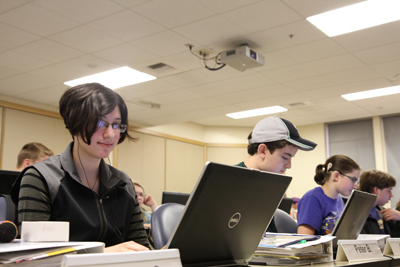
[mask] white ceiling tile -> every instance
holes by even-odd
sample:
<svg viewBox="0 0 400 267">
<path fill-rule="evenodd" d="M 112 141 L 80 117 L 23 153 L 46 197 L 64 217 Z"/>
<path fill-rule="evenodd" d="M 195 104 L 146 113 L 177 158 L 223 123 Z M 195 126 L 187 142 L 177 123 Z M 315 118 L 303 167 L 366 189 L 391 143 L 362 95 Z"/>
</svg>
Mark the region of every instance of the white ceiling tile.
<svg viewBox="0 0 400 267">
<path fill-rule="evenodd" d="M 263 71 L 268 70 L 277 69 L 293 65 L 296 65 L 300 62 L 289 56 L 283 52 L 281 51 L 273 51 L 275 52 L 271 52 L 264 54 L 263 54 L 265 62 L 265 65 L 256 69 L 258 71 Z"/>
<path fill-rule="evenodd" d="M 173 28 L 178 26 L 183 25 L 206 18 L 215 15 L 215 12 L 194 1 L 189 1 L 171 0 L 167 1 L 161 0 L 153 0 L 140 5 L 133 8 L 132 9 L 136 12 L 168 28 Z"/>
<path fill-rule="evenodd" d="M 193 71 L 189 71 L 187 72 L 181 73 L 162 78 L 166 81 L 181 87 L 184 88 L 188 88 L 196 86 L 203 84 L 206 84 L 211 82 L 215 82 L 215 79 L 209 76 L 204 75 L 200 72 Z"/>
<path fill-rule="evenodd" d="M 50 65 L 51 63 L 47 61 L 37 58 L 36 58 L 26 55 L 20 53 L 12 50 L 9 50 L 4 52 L 0 53 L 0 65 L 4 66 L 5 67 L 17 70 L 24 72 Z"/>
<path fill-rule="evenodd" d="M 147 93 L 149 95 L 155 95 L 163 93 L 165 93 L 177 90 L 181 88 L 173 84 L 167 82 L 161 79 L 155 79 L 157 80 L 153 80 L 146 82 L 142 83 L 133 85 L 131 86 L 122 88 L 119 90 L 125 90 L 125 88 L 127 88 L 127 90 L 135 89 L 137 88 L 142 91 Z"/>
<path fill-rule="evenodd" d="M 83 0 L 85 1 L 77 0 L 60 1 L 48 0 L 35 0 L 34 3 L 35 4 L 49 10 L 66 18 L 82 23 L 87 23 L 89 22 L 117 12 L 123 9 L 123 7 L 111 1 L 107 0 Z"/>
<path fill-rule="evenodd" d="M 113 14 L 101 19 L 99 19 L 88 24 L 87 25 L 94 28 L 99 31 L 106 33 L 106 34 L 117 38 L 124 41 L 130 41 L 160 32 L 166 28 L 161 25 L 156 23 L 130 10 L 123 10 L 123 11 Z M 146 25 L 146 27 L 138 27 L 138 25 Z"/>
<path fill-rule="evenodd" d="M 333 82 L 337 82 L 340 84 L 355 82 L 359 81 L 368 80 L 374 78 L 378 78 L 379 74 L 371 68 L 369 67 L 363 67 L 359 68 L 351 69 L 347 70 L 333 73 L 331 73 L 321 76 Z"/>
<path fill-rule="evenodd" d="M 66 68 L 77 71 L 82 75 L 77 78 L 97 73 L 102 72 L 116 68 L 120 67 L 122 66 L 89 54 L 63 62 L 58 64 L 58 66 Z"/>
<path fill-rule="evenodd" d="M 18 71 L 13 69 L 1 66 L 0 67 L 0 80 L 11 76 L 16 75 L 19 73 Z"/>
<path fill-rule="evenodd" d="M 162 56 L 167 56 L 183 52 L 187 52 L 190 50 L 184 45 L 189 43 L 193 44 L 193 41 L 175 32 L 169 30 L 165 30 L 165 31 L 152 35 L 136 40 L 131 42 L 132 44 L 145 50 Z M 168 40 L 168 42 L 165 41 Z"/>
<path fill-rule="evenodd" d="M 52 81 L 41 78 L 41 77 L 30 74 L 25 73 L 0 80 L 0 94 L 12 96 L 20 96 L 28 92 L 37 90 L 48 87 L 57 85 L 57 82 Z"/>
<path fill-rule="evenodd" d="M 269 0 L 267 1 L 263 1 L 248 5 L 239 9 L 227 12 L 222 14 L 222 16 L 237 26 L 250 32 L 255 32 L 276 27 L 304 19 L 290 8 L 280 1 L 276 0 Z"/>
<path fill-rule="evenodd" d="M 93 53 L 93 55 L 117 64 L 124 66 L 133 66 L 140 63 L 145 62 L 156 59 L 157 55 L 153 54 L 142 49 L 134 46 L 128 43 L 119 45 Z"/>
<path fill-rule="evenodd" d="M 232 23 L 221 17 L 217 16 L 214 16 L 209 18 L 198 21 L 174 28 L 173 30 L 188 38 L 193 40 L 203 45 L 221 42 L 225 40 L 244 35 L 245 31 Z"/>
<path fill-rule="evenodd" d="M 361 67 L 365 66 L 365 64 L 354 56 L 350 54 L 343 54 L 345 55 L 341 55 L 314 61 L 305 63 L 306 66 L 318 73 L 323 74 L 334 72 Z"/>
<path fill-rule="evenodd" d="M 276 81 L 281 82 L 296 80 L 300 79 L 314 76 L 318 74 L 316 71 L 310 68 L 304 64 L 300 65 L 295 65 L 279 69 L 276 69 L 264 72 L 262 73 Z"/>
<path fill-rule="evenodd" d="M 38 76 L 43 77 L 43 78 L 59 82 L 63 85 L 64 82 L 75 79 L 81 77 L 82 73 L 78 71 L 67 68 L 57 65 L 51 65 L 49 66 L 31 71 L 28 73 Z"/>
<path fill-rule="evenodd" d="M 30 101 L 39 102 L 47 104 L 58 103 L 62 95 L 68 87 L 64 85 L 59 84 L 57 85 L 46 88 L 28 92 L 21 94 L 19 97 Z"/>
<path fill-rule="evenodd" d="M 373 70 L 374 69 L 380 73 L 385 77 L 389 79 L 389 81 L 393 82 L 397 84 L 400 84 L 400 60 L 396 60 L 392 61 L 375 65 L 372 66 Z"/>
<path fill-rule="evenodd" d="M 252 4 L 261 1 L 259 0 L 245 0 L 247 1 L 239 0 L 220 1 L 210 0 L 202 0 L 198 3 L 212 10 L 217 13 L 222 13 L 239 8 L 243 7 L 244 6 Z"/>
<path fill-rule="evenodd" d="M 5 0 L 0 5 L 0 35 L 8 38 L 0 38 L 0 92 L 3 96 L 36 107 L 44 104 L 46 109 L 51 105 L 57 110 L 59 95 L 64 89 L 63 81 L 112 69 L 126 65 L 157 76 L 157 80 L 125 87 L 116 90 L 126 100 L 130 114 L 130 124 L 139 127 L 171 123 L 188 122 L 204 125 L 247 127 L 251 129 L 263 116 L 240 120 L 234 120 L 226 117 L 226 113 L 275 105 L 287 107 L 290 111 L 277 114 L 298 125 L 331 122 L 400 113 L 399 97 L 378 98 L 356 103 L 344 100 L 340 95 L 353 92 L 381 88 L 400 84 L 400 21 L 332 38 L 328 37 L 306 20 L 306 16 L 344 6 L 362 0 L 248 0 L 197 0 L 193 1 L 175 0 L 56 0 Z M 220 70 L 212 71 L 205 68 L 203 59 L 199 59 L 190 52 L 187 43 L 194 45 L 193 50 L 206 49 L 211 51 L 210 58 L 221 52 L 233 49 L 245 43 L 265 58 L 265 65 L 241 72 L 227 65 Z M 153 110 L 138 102 L 147 101 L 161 104 L 161 109 Z M 152 70 L 148 66 L 164 62 L 168 67 Z M 305 102 L 306 108 L 294 108 L 289 104 Z M 216 68 L 215 60 L 206 61 L 208 67 Z"/>
<path fill-rule="evenodd" d="M 259 32 L 258 32 L 245 36 L 252 39 L 261 46 L 253 48 L 258 48 L 258 52 L 262 53 L 281 49 L 311 42 L 327 38 L 327 36 L 318 29 L 305 20 L 301 20 L 293 23 Z"/>
<path fill-rule="evenodd" d="M 286 53 L 289 56 L 301 62 L 307 62 L 321 59 L 343 54 L 347 51 L 341 47 L 334 42 L 330 38 L 321 40 L 293 47 L 283 49 L 282 52 Z"/>
<path fill-rule="evenodd" d="M 339 84 L 339 81 L 333 81 L 328 79 L 321 76 L 315 76 L 306 78 L 303 79 L 295 80 L 287 82 L 283 82 L 283 84 L 297 91 L 308 91 L 312 89 L 330 87 Z"/>
<path fill-rule="evenodd" d="M 130 86 L 126 86 L 128 87 L 123 87 L 116 90 L 115 91 L 123 97 L 126 101 L 135 102 L 136 102 L 136 100 L 144 97 L 149 96 L 149 93 L 143 91 L 138 89 L 139 88 L 133 88 Z"/>
<path fill-rule="evenodd" d="M 361 60 L 367 64 L 377 64 L 398 59 L 400 59 L 400 42 L 381 46 L 369 49 L 354 52 L 354 55 Z"/>
<path fill-rule="evenodd" d="M 0 36 L 4 36 L 0 40 L 0 46 L 7 48 L 12 48 L 29 43 L 33 41 L 41 38 L 41 37 L 28 32 L 8 25 L 0 22 Z M 7 38 L 3 38 L 6 36 L 7 36 Z"/>
<path fill-rule="evenodd" d="M 77 50 L 63 45 L 52 41 L 47 39 L 41 39 L 20 47 L 19 47 L 14 50 L 30 56 L 35 57 L 51 62 L 55 63 L 67 60 L 83 55 L 83 52 Z"/>
<path fill-rule="evenodd" d="M 400 34 L 393 25 L 389 23 L 365 29 L 350 33 L 337 36 L 332 38 L 335 42 L 343 47 L 347 50 L 353 52 L 366 49 L 373 48 L 378 46 L 385 45 L 397 42 L 400 42 Z"/>
<path fill-rule="evenodd" d="M 105 34 L 97 30 L 84 25 L 73 29 L 62 32 L 53 36 L 49 37 L 52 40 L 66 45 L 76 49 L 87 53 L 91 53 L 114 46 L 122 43 L 122 41 L 114 37 Z"/>
<path fill-rule="evenodd" d="M 283 0 L 287 5 L 291 7 L 299 13 L 305 17 L 309 17 L 310 16 L 315 15 L 332 10 L 364 1 L 365 0 L 326 0 L 322 1 L 316 0 L 300 0 L 302 1 L 294 0 Z"/>
<path fill-rule="evenodd" d="M 242 89 L 242 90 L 247 89 L 254 88 L 262 86 L 270 85 L 275 83 L 275 81 L 260 73 L 250 73 L 252 74 L 237 76 L 240 76 L 239 77 L 226 80 L 227 83 L 233 86 L 236 86 Z"/>
<path fill-rule="evenodd" d="M 0 6 L 0 13 L 2 13 L 6 11 L 10 10 L 16 7 L 27 3 L 29 1 L 27 0 L 15 0 L 11 1 L 2 1 L 1 5 Z"/>
<path fill-rule="evenodd" d="M 152 1 L 150 0 L 112 0 L 112 1 L 121 5 L 125 7 L 130 8 L 141 4 L 147 2 Z"/>
<path fill-rule="evenodd" d="M 0 21 L 4 22 L 26 31 L 42 36 L 49 36 L 54 34 L 58 32 L 67 30 L 77 26 L 78 24 L 71 20 L 64 17 L 58 15 L 48 10 L 38 6 L 32 3 L 28 3 L 18 7 L 1 14 Z"/>
</svg>

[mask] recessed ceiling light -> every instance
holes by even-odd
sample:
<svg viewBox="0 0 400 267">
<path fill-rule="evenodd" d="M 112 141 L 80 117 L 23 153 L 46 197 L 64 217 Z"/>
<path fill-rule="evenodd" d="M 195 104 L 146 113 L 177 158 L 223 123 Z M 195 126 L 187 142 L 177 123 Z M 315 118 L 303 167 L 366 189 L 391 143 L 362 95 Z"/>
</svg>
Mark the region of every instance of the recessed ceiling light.
<svg viewBox="0 0 400 267">
<path fill-rule="evenodd" d="M 370 0 L 330 11 L 306 18 L 309 21 L 326 34 L 331 37 L 383 24 L 398 20 L 400 19 L 400 0 Z"/>
<path fill-rule="evenodd" d="M 226 114 L 226 116 L 230 117 L 234 119 L 240 119 L 245 118 L 258 116 L 263 115 L 276 113 L 283 112 L 287 111 L 287 109 L 283 107 L 279 106 L 272 106 L 270 107 L 262 108 L 238 112 Z"/>
<path fill-rule="evenodd" d="M 400 93 L 400 86 L 392 86 L 394 87 L 390 87 L 384 88 L 371 90 L 341 95 L 344 98 L 349 101 L 365 99 L 389 95 L 396 94 Z"/>
<path fill-rule="evenodd" d="M 115 89 L 126 86 L 156 79 L 156 77 L 136 70 L 126 66 L 123 67 L 107 71 L 80 78 L 73 80 L 65 82 L 63 83 L 69 86 L 75 86 L 80 84 L 96 82 L 101 84 L 111 89 Z"/>
</svg>

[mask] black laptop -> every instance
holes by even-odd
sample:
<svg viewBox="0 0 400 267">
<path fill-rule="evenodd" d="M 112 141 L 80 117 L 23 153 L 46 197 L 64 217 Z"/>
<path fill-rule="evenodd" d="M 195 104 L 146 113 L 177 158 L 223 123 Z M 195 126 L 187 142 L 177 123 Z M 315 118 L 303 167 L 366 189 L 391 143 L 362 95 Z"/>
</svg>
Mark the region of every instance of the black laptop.
<svg viewBox="0 0 400 267">
<path fill-rule="evenodd" d="M 189 193 L 174 192 L 168 191 L 163 191 L 162 194 L 162 204 L 169 203 L 178 203 L 184 205 L 186 204 L 188 199 L 189 199 L 190 195 Z"/>
<path fill-rule="evenodd" d="M 337 246 L 338 240 L 345 239 L 357 239 L 375 203 L 377 197 L 376 195 L 357 190 L 353 190 L 350 196 L 347 201 L 345 206 L 331 234 L 337 238 L 333 240 L 333 250 L 334 256 L 337 251 Z"/>
<path fill-rule="evenodd" d="M 248 265 L 248 261 L 252 256 L 269 224 L 292 178 L 284 175 L 211 162 L 207 162 L 202 171 L 200 176 L 188 201 L 181 219 L 165 247 L 170 248 L 178 248 L 183 266 L 243 266 Z"/>
</svg>

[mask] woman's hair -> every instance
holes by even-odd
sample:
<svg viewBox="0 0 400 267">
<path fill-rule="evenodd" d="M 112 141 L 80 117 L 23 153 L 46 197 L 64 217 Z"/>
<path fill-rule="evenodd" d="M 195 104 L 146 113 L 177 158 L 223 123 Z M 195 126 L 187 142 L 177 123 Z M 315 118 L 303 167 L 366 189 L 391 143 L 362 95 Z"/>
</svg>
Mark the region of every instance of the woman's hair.
<svg viewBox="0 0 400 267">
<path fill-rule="evenodd" d="M 379 188 L 380 189 L 386 188 L 393 187 L 396 185 L 396 181 L 394 177 L 387 173 L 377 170 L 369 170 L 371 171 L 366 171 L 361 174 L 360 179 L 360 190 L 365 192 L 372 193 L 373 193 L 375 187 Z"/>
<path fill-rule="evenodd" d="M 342 174 L 349 173 L 355 170 L 360 170 L 360 167 L 354 160 L 347 156 L 342 154 L 332 156 L 326 160 L 325 164 L 321 164 L 317 165 L 316 169 L 316 173 L 314 177 L 315 182 L 320 185 L 324 185 L 326 181 L 330 178 L 331 174 L 333 171 L 337 171 Z"/>
<path fill-rule="evenodd" d="M 59 103 L 59 110 L 67 129 L 68 129 L 72 136 L 80 136 L 86 144 L 90 145 L 90 139 L 96 131 L 99 118 L 110 113 L 118 106 L 121 114 L 121 124 L 127 125 L 127 130 L 123 133 L 120 134 L 118 144 L 124 141 L 126 137 L 130 140 L 136 140 L 128 134 L 128 111 L 125 103 L 121 96 L 112 90 L 98 83 L 87 83 L 67 89 L 62 96 Z"/>
<path fill-rule="evenodd" d="M 145 223 L 149 223 L 149 221 L 145 215 L 144 212 L 147 211 L 143 208 L 141 208 L 142 212 L 141 211 L 141 216 L 143 220 Z M 133 185 L 138 187 L 142 188 L 144 194 L 145 194 L 145 190 L 144 190 L 143 186 L 142 186 L 138 183 L 137 182 L 133 182 Z"/>
</svg>

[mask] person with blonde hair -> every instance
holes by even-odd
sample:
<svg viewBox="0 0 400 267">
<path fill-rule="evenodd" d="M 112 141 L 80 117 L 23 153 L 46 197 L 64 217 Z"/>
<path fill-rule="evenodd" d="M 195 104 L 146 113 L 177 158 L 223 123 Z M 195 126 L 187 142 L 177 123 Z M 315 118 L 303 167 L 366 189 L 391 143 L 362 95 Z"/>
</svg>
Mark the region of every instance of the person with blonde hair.
<svg viewBox="0 0 400 267">
<path fill-rule="evenodd" d="M 325 235 L 331 233 L 344 208 L 344 202 L 340 194 L 344 196 L 349 196 L 353 190 L 357 188 L 359 182 L 360 168 L 358 164 L 352 159 L 345 155 L 340 154 L 329 157 L 324 164 L 319 164 L 316 168 L 314 179 L 319 186 L 307 192 L 300 200 L 298 204 L 298 211 L 297 215 L 298 225 L 298 234 L 319 235 Z"/>
<path fill-rule="evenodd" d="M 140 206 L 144 223 L 145 228 L 151 228 L 151 215 L 144 209 L 143 205 L 147 206 L 151 208 L 151 213 L 158 207 L 157 203 L 151 195 L 146 195 L 143 186 L 136 182 L 133 182 L 138 199 L 139 206 Z"/>
<path fill-rule="evenodd" d="M 17 163 L 15 171 L 21 171 L 27 167 L 37 162 L 41 162 L 49 157 L 54 155 L 54 152 L 47 147 L 43 144 L 38 142 L 32 142 L 25 144 L 20 151 L 17 158 Z"/>
</svg>

